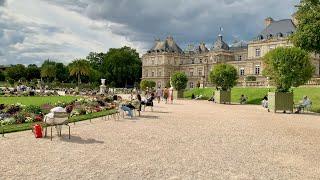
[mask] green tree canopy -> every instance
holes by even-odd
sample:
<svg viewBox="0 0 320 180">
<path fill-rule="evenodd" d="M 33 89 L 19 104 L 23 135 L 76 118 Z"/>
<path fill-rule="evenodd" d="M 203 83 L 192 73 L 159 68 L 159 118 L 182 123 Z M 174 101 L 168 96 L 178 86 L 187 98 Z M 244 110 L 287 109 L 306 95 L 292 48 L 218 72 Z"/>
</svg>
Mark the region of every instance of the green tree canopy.
<svg viewBox="0 0 320 180">
<path fill-rule="evenodd" d="M 210 79 L 211 83 L 215 85 L 217 89 L 219 89 L 225 91 L 229 90 L 237 84 L 238 75 L 236 70 L 235 67 L 229 64 L 218 64 L 218 65 L 214 67 L 212 71 L 210 73 Z"/>
<path fill-rule="evenodd" d="M 16 64 L 18 65 L 14 65 L 6 69 L 6 73 L 8 78 L 13 79 L 15 81 L 17 81 L 24 77 L 25 79 L 26 75 L 26 68 L 25 66 L 21 64 Z"/>
<path fill-rule="evenodd" d="M 301 0 L 296 16 L 298 23 L 297 31 L 295 33 L 291 38 L 295 46 L 299 47 L 309 52 L 313 52 L 320 53 L 320 1 L 318 0 Z"/>
<path fill-rule="evenodd" d="M 62 63 L 56 63 L 55 65 L 56 75 L 56 79 L 60 82 L 67 82 L 69 78 L 69 72 L 67 67 Z"/>
<path fill-rule="evenodd" d="M 188 79 L 185 73 L 183 72 L 176 72 L 171 76 L 171 80 L 173 88 L 179 91 L 182 90 L 186 89 L 187 85 Z"/>
<path fill-rule="evenodd" d="M 30 64 L 30 66 L 29 64 L 26 70 L 26 79 L 29 81 L 35 79 L 40 79 L 41 75 L 41 71 L 39 67 L 38 66 L 34 64 Z"/>
<path fill-rule="evenodd" d="M 90 52 L 88 56 L 86 58 L 89 62 L 91 67 L 94 69 L 99 71 L 103 69 L 102 66 L 104 59 L 104 58 L 106 54 L 102 53 L 103 52 L 98 53 L 94 52 Z"/>
<path fill-rule="evenodd" d="M 69 72 L 71 76 L 76 76 L 78 79 L 78 85 L 82 84 L 81 83 L 81 76 L 88 76 L 90 73 L 90 69 L 91 71 L 90 65 L 88 61 L 83 59 L 78 59 L 69 64 Z"/>
<path fill-rule="evenodd" d="M 139 82 L 141 77 L 141 68 L 142 64 L 138 54 L 135 49 L 131 49 L 130 47 L 121 47 L 123 48 L 114 49 L 116 48 L 111 48 L 107 54 L 105 55 L 102 67 L 103 69 L 103 77 L 105 77 L 109 83 L 114 82 L 117 87 L 126 87 L 127 85 L 131 85 L 133 86 L 135 82 Z"/>
<path fill-rule="evenodd" d="M 156 86 L 156 82 L 148 80 L 142 80 L 140 83 L 140 87 L 142 90 L 146 90 L 147 88 L 151 88 L 151 89 L 155 87 Z"/>
<path fill-rule="evenodd" d="M 297 87 L 306 83 L 312 76 L 315 69 L 311 62 L 309 54 L 305 51 L 299 48 L 295 47 L 288 48 L 280 47 L 271 51 L 264 56 L 264 65 L 265 63 L 264 75 L 274 80 L 276 85 L 277 91 L 282 92 L 288 92 L 291 87 Z"/>
<path fill-rule="evenodd" d="M 5 75 L 3 71 L 0 71 L 0 81 L 5 81 Z"/>
<path fill-rule="evenodd" d="M 44 62 L 41 67 L 41 76 L 42 78 L 46 78 L 48 82 L 51 80 L 56 78 L 56 62 L 48 60 L 44 61 Z"/>
</svg>

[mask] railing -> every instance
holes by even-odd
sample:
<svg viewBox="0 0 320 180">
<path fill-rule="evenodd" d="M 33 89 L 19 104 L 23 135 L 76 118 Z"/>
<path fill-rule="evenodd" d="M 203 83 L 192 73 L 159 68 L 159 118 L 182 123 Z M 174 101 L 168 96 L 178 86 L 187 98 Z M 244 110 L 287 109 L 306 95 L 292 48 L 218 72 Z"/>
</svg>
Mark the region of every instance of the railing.
<svg viewBox="0 0 320 180">
<path fill-rule="evenodd" d="M 237 86 L 242 87 L 266 87 L 268 86 L 268 82 L 266 81 L 238 81 Z"/>
<path fill-rule="evenodd" d="M 313 78 L 307 82 L 306 85 L 307 86 L 319 86 L 320 84 L 320 78 Z"/>
<path fill-rule="evenodd" d="M 238 81 L 237 86 L 240 87 L 263 87 L 274 86 L 274 83 L 271 81 L 268 82 L 267 80 L 261 80 L 263 81 L 259 80 L 261 81 Z M 304 86 L 320 86 L 320 78 L 313 78 L 307 82 Z"/>
</svg>

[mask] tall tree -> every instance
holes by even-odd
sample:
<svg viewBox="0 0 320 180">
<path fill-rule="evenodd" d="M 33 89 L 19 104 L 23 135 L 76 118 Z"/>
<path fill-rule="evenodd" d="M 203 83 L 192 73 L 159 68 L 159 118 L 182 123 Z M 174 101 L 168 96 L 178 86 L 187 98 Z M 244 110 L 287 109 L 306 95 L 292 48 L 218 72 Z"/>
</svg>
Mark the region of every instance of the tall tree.
<svg viewBox="0 0 320 180">
<path fill-rule="evenodd" d="M 21 79 L 21 78 L 25 78 L 26 76 L 26 68 L 25 66 L 21 64 L 16 64 L 18 65 L 14 65 L 10 67 L 6 70 L 6 73 L 9 78 L 14 80 L 17 81 Z"/>
<path fill-rule="evenodd" d="M 299 47 L 309 52 L 313 52 L 320 53 L 320 4 L 320 0 L 301 0 L 298 10 L 296 14 L 296 19 L 298 23 L 297 29 L 296 33 L 292 36 L 292 40 L 295 46 Z"/>
<path fill-rule="evenodd" d="M 48 82 L 51 80 L 55 79 L 56 77 L 56 62 L 48 60 L 44 61 L 44 62 L 41 67 L 41 76 L 42 78 L 46 78 Z"/>
<path fill-rule="evenodd" d="M 67 82 L 69 77 L 69 72 L 67 67 L 62 63 L 56 63 L 55 65 L 56 75 L 56 79 L 60 82 Z"/>
<path fill-rule="evenodd" d="M 40 69 L 37 65 L 33 64 L 32 64 L 28 65 L 28 66 L 26 70 L 26 79 L 29 81 L 35 79 L 39 79 L 41 77 L 41 73 Z"/>
<path fill-rule="evenodd" d="M 82 84 L 81 83 L 81 77 L 82 75 L 87 76 L 90 74 L 90 69 L 91 71 L 90 65 L 88 61 L 83 59 L 77 59 L 79 60 L 74 60 L 71 64 L 70 62 L 69 68 L 69 72 L 71 76 L 77 76 L 78 80 L 78 85 Z"/>
<path fill-rule="evenodd" d="M 135 82 L 139 82 L 141 77 L 141 68 L 142 64 L 138 54 L 135 49 L 131 49 L 130 47 L 123 47 L 117 49 L 113 48 L 109 50 L 109 52 L 105 55 L 103 65 L 103 71 L 104 75 L 110 84 L 111 83 L 113 82 L 117 87 L 127 87 L 127 85 L 131 85 L 133 86 Z"/>
<path fill-rule="evenodd" d="M 89 62 L 92 68 L 96 70 L 101 70 L 102 68 L 102 66 L 105 54 L 101 52 L 102 53 L 90 52 L 88 56 L 86 58 Z"/>
</svg>

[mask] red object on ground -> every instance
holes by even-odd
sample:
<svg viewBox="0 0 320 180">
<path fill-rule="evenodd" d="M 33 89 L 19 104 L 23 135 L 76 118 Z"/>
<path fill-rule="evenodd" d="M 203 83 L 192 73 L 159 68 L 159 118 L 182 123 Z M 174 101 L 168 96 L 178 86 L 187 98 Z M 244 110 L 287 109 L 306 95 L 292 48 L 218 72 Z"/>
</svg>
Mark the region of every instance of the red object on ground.
<svg viewBox="0 0 320 180">
<path fill-rule="evenodd" d="M 42 127 L 38 124 L 37 123 L 34 127 L 34 133 L 36 138 L 42 138 Z"/>
</svg>

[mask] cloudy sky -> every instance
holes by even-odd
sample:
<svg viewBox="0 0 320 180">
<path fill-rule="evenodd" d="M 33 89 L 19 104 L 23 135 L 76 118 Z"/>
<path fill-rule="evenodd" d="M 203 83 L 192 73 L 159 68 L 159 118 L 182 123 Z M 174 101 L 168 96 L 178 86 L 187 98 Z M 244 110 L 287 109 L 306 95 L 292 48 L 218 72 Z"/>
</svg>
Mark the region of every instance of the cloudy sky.
<svg viewBox="0 0 320 180">
<path fill-rule="evenodd" d="M 127 45 L 136 48 L 140 53 L 144 53 L 147 49 L 151 47 L 155 38 L 163 39 L 170 34 L 184 48 L 188 43 L 196 44 L 204 41 L 210 48 L 219 32 L 219 27 L 223 27 L 223 34 L 226 41 L 230 43 L 235 39 L 248 41 L 257 35 L 264 27 L 263 20 L 269 16 L 278 19 L 290 18 L 290 16 L 295 10 L 294 6 L 300 0 L 181 0 L 0 0 L 0 64 L 28 64 L 32 63 L 39 64 L 47 58 L 67 63 L 76 58 L 85 57 L 90 51 L 101 52 L 106 52 L 109 48 Z"/>
</svg>

